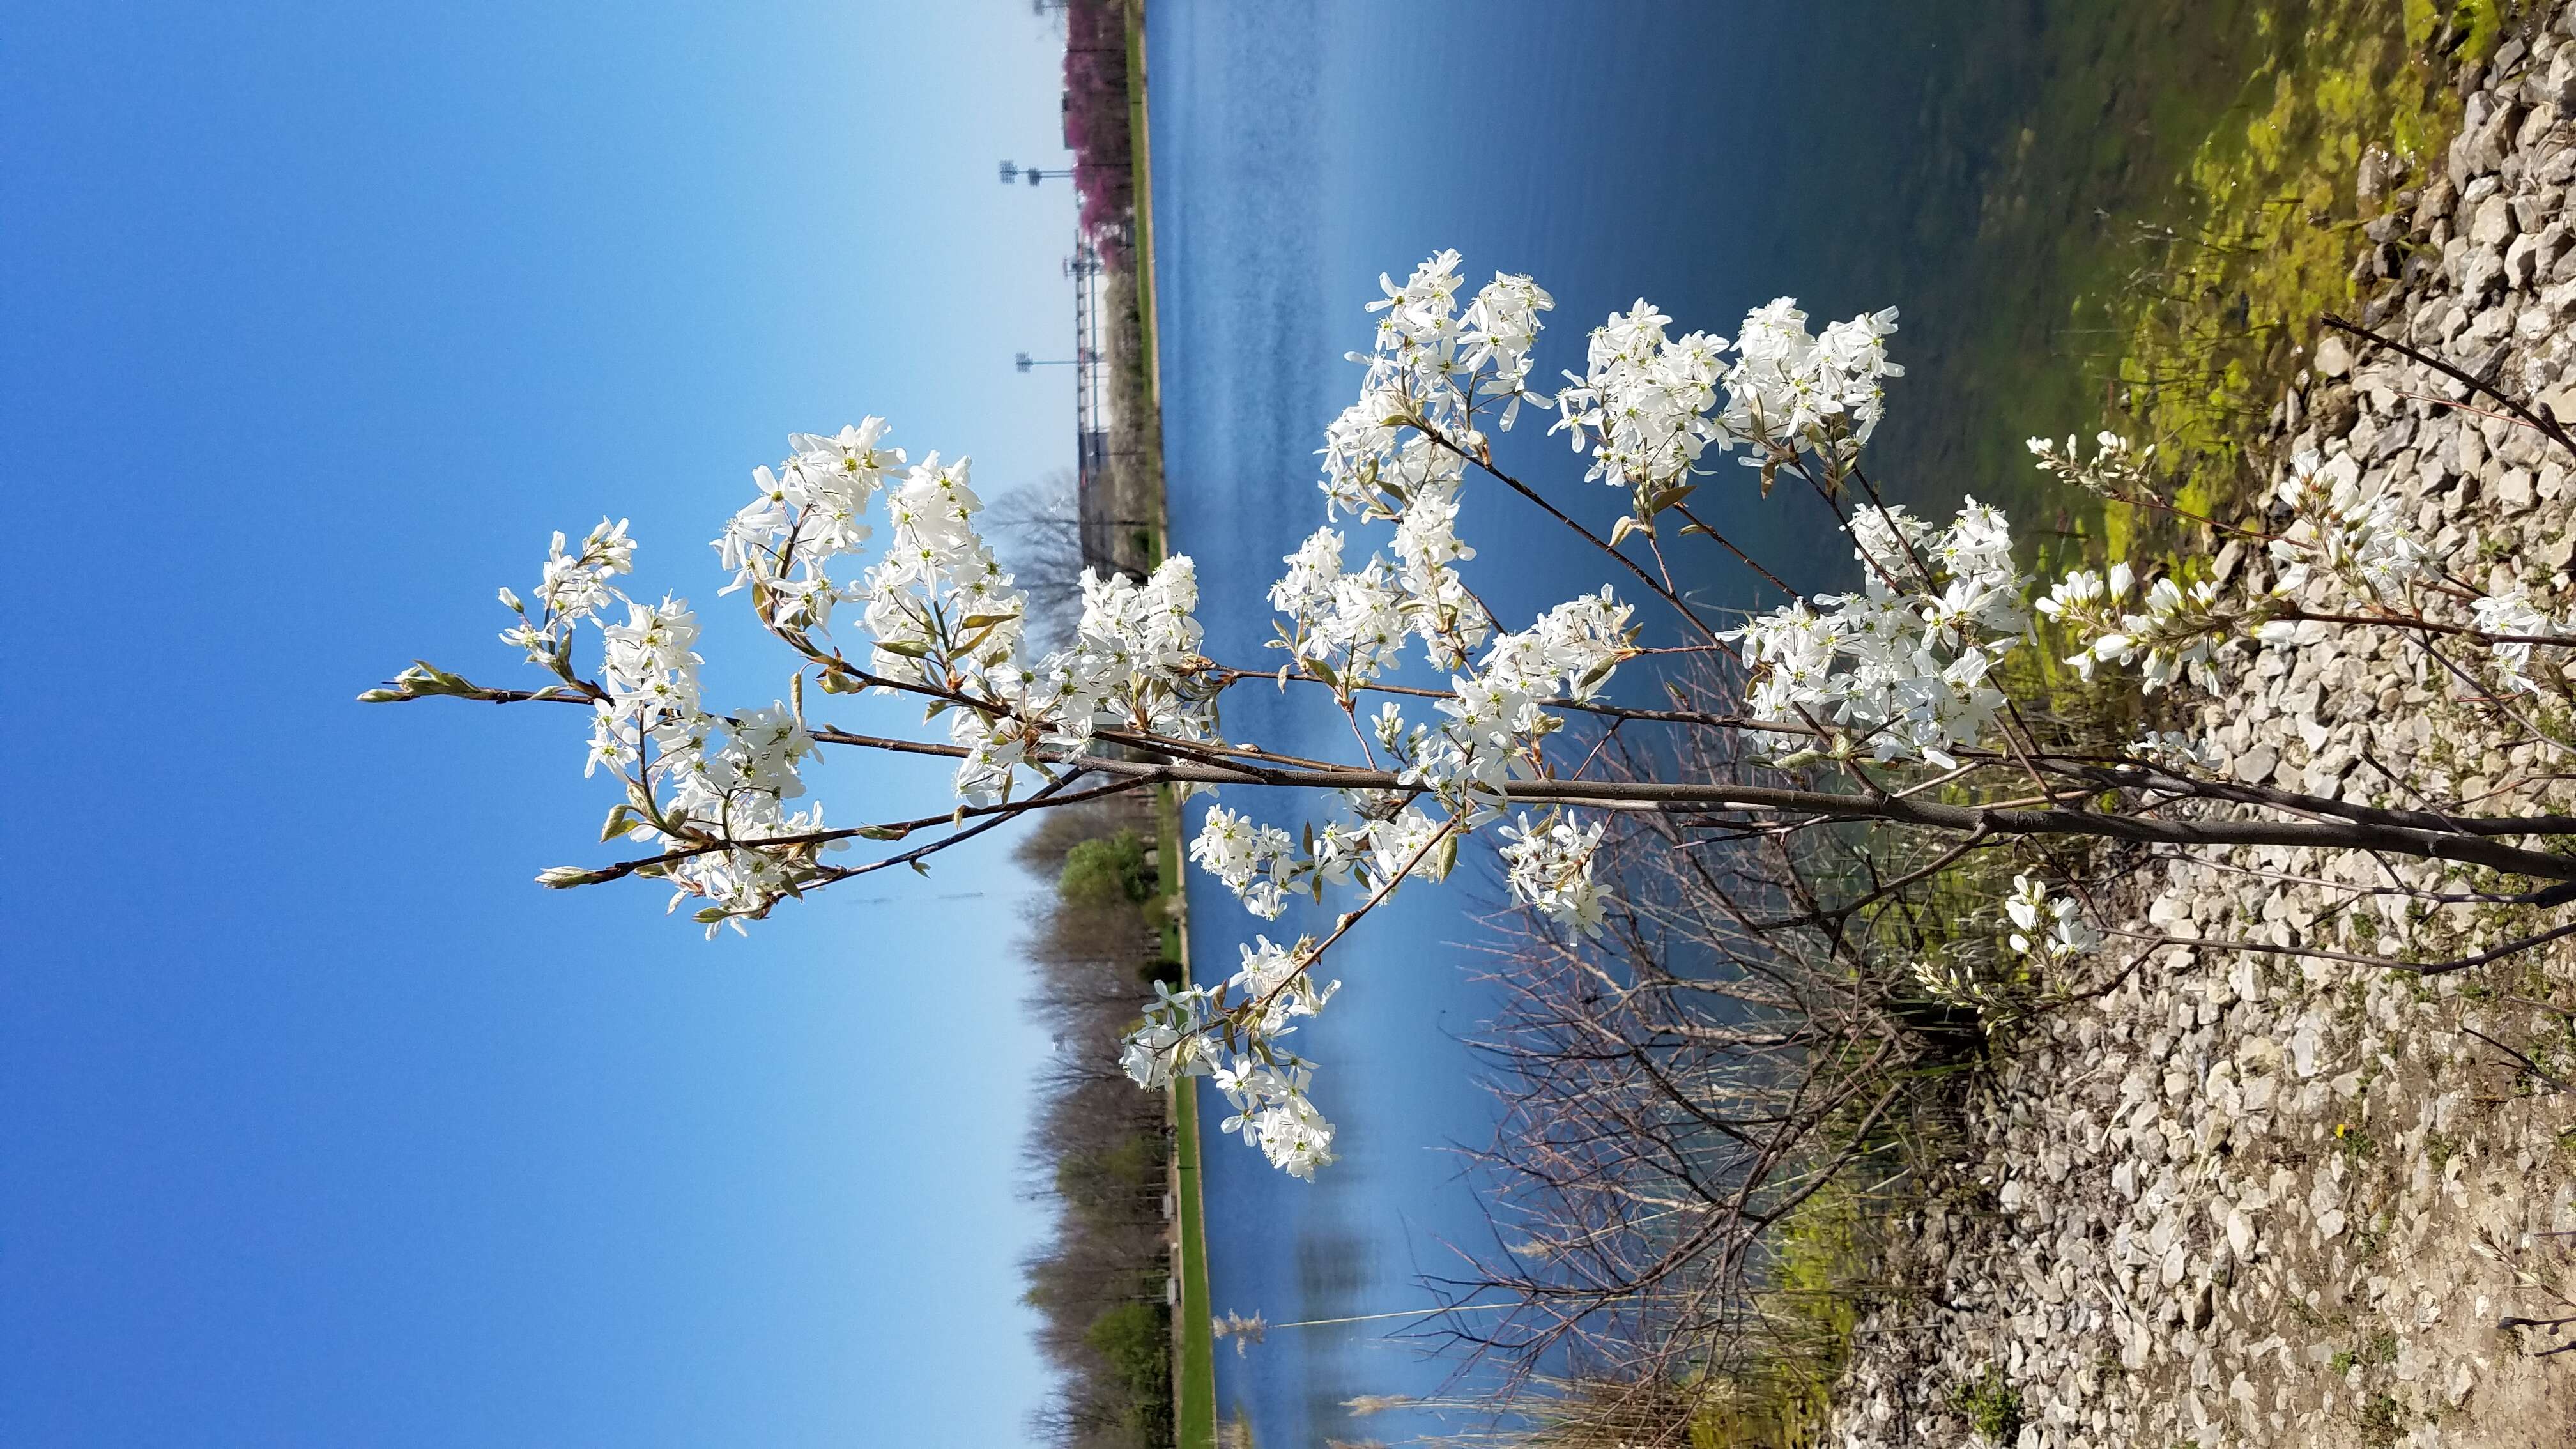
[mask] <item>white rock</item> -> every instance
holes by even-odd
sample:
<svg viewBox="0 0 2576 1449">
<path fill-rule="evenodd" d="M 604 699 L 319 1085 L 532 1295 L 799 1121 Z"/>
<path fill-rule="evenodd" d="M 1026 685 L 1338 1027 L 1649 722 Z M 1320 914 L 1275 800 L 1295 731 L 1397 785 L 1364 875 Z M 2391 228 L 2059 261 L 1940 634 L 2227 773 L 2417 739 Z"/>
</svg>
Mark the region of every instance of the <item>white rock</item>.
<svg viewBox="0 0 2576 1449">
<path fill-rule="evenodd" d="M 2478 203 L 2468 228 L 2467 235 L 2472 245 L 2480 247 L 2497 247 L 2512 239 L 2516 233 L 2515 219 L 2509 201 L 2501 195 L 2491 195 Z"/>
</svg>

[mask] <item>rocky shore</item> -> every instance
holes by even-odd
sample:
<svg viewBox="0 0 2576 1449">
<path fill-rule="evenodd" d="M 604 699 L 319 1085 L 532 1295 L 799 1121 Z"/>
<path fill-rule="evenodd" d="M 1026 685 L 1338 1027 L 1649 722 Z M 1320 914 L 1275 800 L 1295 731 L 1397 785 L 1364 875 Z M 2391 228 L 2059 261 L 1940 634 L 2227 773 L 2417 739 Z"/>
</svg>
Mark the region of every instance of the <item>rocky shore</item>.
<svg viewBox="0 0 2576 1449">
<path fill-rule="evenodd" d="M 2027 1446 L 2576 1445 L 2576 1354 L 2536 1356 L 2561 1338 L 2499 1321 L 2576 1314 L 2576 1235 L 2576 1191 L 2576 948 L 2563 941 L 2502 963 L 2435 978 L 2312 958 L 2157 948 L 2108 993 L 2018 1026 L 1969 1106 L 1963 1160 L 1889 1236 L 1884 1274 L 1897 1288 L 1860 1322 L 1831 1433 L 1840 1446 L 1998 1442 Z M 2506 41 L 2474 78 L 2460 134 L 2446 156 L 2410 175 L 2364 166 L 2366 324 L 2576 420 L 2576 244 L 2564 207 L 2576 170 L 2576 5 Z M 2305 647 L 2239 656 L 2227 689 L 2197 707 L 2197 730 L 2236 777 L 2345 798 L 2576 809 L 2576 765 L 2527 736 L 2408 638 L 2315 625 Z M 2576 606 L 2576 461 L 2462 386 L 2387 349 L 2328 338 L 2275 416 L 2270 454 L 2315 448 L 2336 472 L 2392 493 L 2454 571 L 2496 593 L 2519 583 L 2559 619 Z M 2155 866 L 2133 898 L 2138 932 L 2438 958 L 2497 944 L 2539 917 L 2369 893 L 2391 867 L 2358 855 L 2322 868 L 2278 850 L 2253 850 Z M 2264 584 L 2262 557 L 2230 546 L 2217 571 Z M 2441 866 L 2392 866 L 2410 885 L 2441 886 Z M 2129 963 L 2116 940 L 2096 967 L 2107 980 Z"/>
</svg>

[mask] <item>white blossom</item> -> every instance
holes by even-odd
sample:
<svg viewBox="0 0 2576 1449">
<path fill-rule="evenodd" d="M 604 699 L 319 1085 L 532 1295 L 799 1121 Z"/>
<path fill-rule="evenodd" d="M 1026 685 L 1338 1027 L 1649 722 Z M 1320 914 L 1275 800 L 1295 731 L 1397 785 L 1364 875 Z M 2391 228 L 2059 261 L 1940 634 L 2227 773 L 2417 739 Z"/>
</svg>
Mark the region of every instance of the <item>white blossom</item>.
<svg viewBox="0 0 2576 1449">
<path fill-rule="evenodd" d="M 2534 605 L 2525 590 L 2518 586 L 2501 596 L 2480 597 L 2471 605 L 2474 627 L 2485 634 L 2555 637 L 2568 633 Z M 2500 678 L 2508 690 L 2539 695 L 2543 688 L 2528 673 L 2534 643 L 2517 641 L 2493 643 L 2488 651 Z"/>
<path fill-rule="evenodd" d="M 1506 865 L 1508 882 L 1515 897 L 1556 921 L 1596 937 L 1601 932 L 1604 908 L 1602 895 L 1593 878 L 1592 862 L 1607 825 L 1600 819 L 1580 826 L 1558 814 L 1533 827 L 1525 813 L 1514 827 L 1504 827 L 1500 833 L 1507 842 L 1500 853 Z"/>
</svg>

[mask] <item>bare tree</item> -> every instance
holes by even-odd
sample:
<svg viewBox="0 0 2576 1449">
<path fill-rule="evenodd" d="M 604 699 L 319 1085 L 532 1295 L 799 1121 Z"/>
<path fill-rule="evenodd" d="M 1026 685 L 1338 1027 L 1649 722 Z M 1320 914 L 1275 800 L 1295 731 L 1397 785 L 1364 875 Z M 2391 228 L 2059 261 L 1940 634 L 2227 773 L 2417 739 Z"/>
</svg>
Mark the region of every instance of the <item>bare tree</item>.
<svg viewBox="0 0 2576 1449">
<path fill-rule="evenodd" d="M 1081 611 L 1081 577 L 1086 564 L 1075 481 L 1070 471 L 1058 470 L 1039 482 L 1001 494 L 987 510 L 999 551 L 1014 576 L 1014 583 L 1027 597 L 1027 625 L 1032 644 L 1044 651 L 1068 644 Z"/>
</svg>

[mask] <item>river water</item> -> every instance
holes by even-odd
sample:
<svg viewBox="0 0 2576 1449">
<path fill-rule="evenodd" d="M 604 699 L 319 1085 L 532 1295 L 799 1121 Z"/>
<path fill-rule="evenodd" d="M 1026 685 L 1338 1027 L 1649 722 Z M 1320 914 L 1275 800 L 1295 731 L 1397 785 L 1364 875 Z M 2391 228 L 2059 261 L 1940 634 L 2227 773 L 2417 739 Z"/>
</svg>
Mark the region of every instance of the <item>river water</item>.
<svg viewBox="0 0 2576 1449">
<path fill-rule="evenodd" d="M 1822 318 L 1895 303 L 1909 310 L 1900 361 L 1979 305 L 1927 283 L 1905 240 L 1950 222 L 1972 232 L 1977 153 L 1954 136 L 1926 155 L 1927 87 L 1960 77 L 1962 56 L 2018 44 L 2025 6 L 1915 3 L 1746 6 L 1707 1 L 1673 5 L 1153 4 L 1147 28 L 1166 465 L 1176 546 L 1198 560 L 1211 656 L 1253 667 L 1276 661 L 1261 592 L 1323 513 L 1313 450 L 1356 386 L 1378 276 L 1457 246 L 1470 283 L 1497 270 L 1532 273 L 1558 300 L 1539 376 L 1580 364 L 1584 330 L 1642 294 L 1688 328 L 1732 335 L 1746 308 L 1791 293 Z M 1476 1186 L 1453 1149 L 1488 1140 L 1492 1115 L 1463 1038 L 1482 1020 L 1476 910 L 1500 896 L 1489 870 L 1466 869 L 1446 888 L 1412 887 L 1338 948 L 1329 972 L 1348 984 L 1300 1045 L 1322 1064 L 1314 1095 L 1340 1127 L 1342 1160 L 1310 1186 L 1272 1171 L 1251 1148 L 1212 1136 L 1224 1104 L 1208 1092 L 1206 1193 L 1214 1306 L 1280 1323 L 1412 1310 L 1485 1232 Z M 1354 1396 L 1435 1394 L 1456 1366 L 1400 1320 L 1279 1329 L 1241 1355 L 1219 1348 L 1219 1404 L 1269 1446 L 1410 1437 L 1441 1425 L 1414 1411 L 1353 1417 Z M 1471 488 L 1460 532 L 1481 551 L 1473 582 L 1510 628 L 1606 576 L 1559 527 L 1517 500 Z M 1757 499 L 1749 475 L 1716 477 L 1697 502 L 1803 587 L 1835 580 L 1846 556 L 1812 499 Z M 1228 733 L 1288 753 L 1349 754 L 1347 726 L 1303 700 L 1261 689 L 1228 701 Z M 1281 939 L 1330 928 L 1322 912 L 1258 923 L 1211 882 L 1193 881 L 1191 943 L 1201 979 L 1222 978 L 1257 929 Z M 1512 436 L 1510 455 L 1605 529 L 1621 496 L 1588 484 L 1541 419 Z M 1716 567 L 1692 579 L 1715 603 L 1752 603 L 1750 580 Z M 1286 823 L 1292 803 L 1247 793 L 1234 805 Z M 1355 556 L 1387 541 L 1354 529 Z"/>
</svg>

